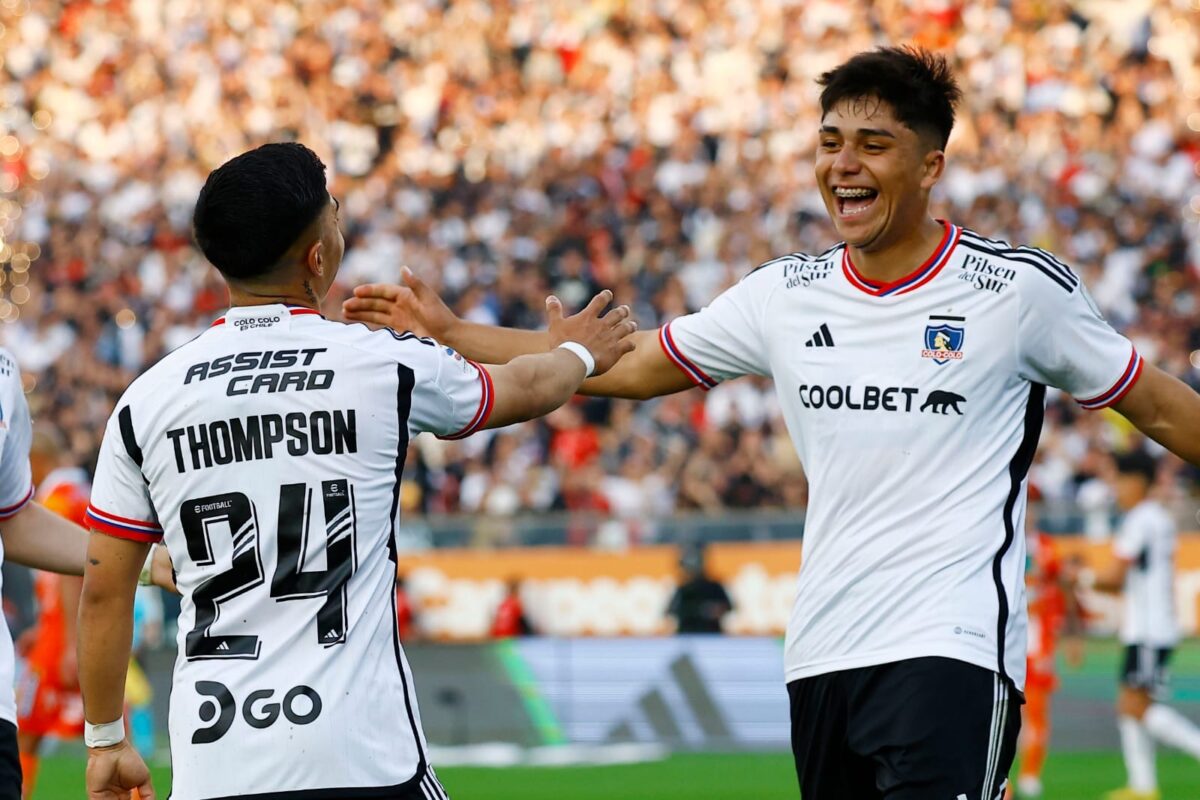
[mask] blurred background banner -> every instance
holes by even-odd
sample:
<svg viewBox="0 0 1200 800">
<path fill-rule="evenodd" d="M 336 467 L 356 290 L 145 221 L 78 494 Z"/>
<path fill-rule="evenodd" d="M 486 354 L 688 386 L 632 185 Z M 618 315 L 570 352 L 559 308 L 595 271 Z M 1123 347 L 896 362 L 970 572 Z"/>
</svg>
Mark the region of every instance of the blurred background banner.
<svg viewBox="0 0 1200 800">
<path fill-rule="evenodd" d="M 523 608 L 535 631 L 556 636 L 649 636 L 669 631 L 666 610 L 680 580 L 679 547 L 659 544 L 619 553 L 562 547 L 522 547 L 493 551 L 451 548 L 401 556 L 400 569 L 421 635 L 441 640 L 472 640 L 490 636 L 493 616 L 510 582 L 518 582 Z M 791 609 L 800 554 L 800 542 L 713 542 L 704 550 L 708 574 L 726 588 L 733 608 L 723 619 L 723 631 L 734 635 L 783 635 Z M 1121 613 L 1121 597 L 1087 591 L 1087 573 L 1099 570 L 1112 558 L 1108 544 L 1077 536 L 1059 536 L 1054 539 L 1061 559 L 1079 559 L 1084 572 L 1082 595 L 1092 634 L 1115 634 Z M 1182 631 L 1192 637 L 1200 630 L 1200 533 L 1181 534 L 1176 559 L 1176 606 Z"/>
</svg>

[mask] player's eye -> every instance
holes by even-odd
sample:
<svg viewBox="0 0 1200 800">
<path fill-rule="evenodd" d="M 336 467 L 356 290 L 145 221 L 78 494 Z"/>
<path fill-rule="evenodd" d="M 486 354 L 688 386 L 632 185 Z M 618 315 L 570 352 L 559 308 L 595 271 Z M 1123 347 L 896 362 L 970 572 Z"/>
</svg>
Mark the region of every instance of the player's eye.
<svg viewBox="0 0 1200 800">
<path fill-rule="evenodd" d="M 820 147 L 825 150 L 834 150 L 838 148 L 839 144 L 837 140 L 831 139 L 824 139 L 820 141 Z"/>
</svg>

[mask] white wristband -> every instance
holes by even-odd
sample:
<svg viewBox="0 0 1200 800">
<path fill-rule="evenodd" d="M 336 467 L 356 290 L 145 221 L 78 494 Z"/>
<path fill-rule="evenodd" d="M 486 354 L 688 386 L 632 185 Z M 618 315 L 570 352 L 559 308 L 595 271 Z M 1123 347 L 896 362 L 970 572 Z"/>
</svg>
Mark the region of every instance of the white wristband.
<svg viewBox="0 0 1200 800">
<path fill-rule="evenodd" d="M 110 747 L 125 740 L 125 729 L 123 717 L 111 722 L 100 724 L 93 724 L 85 721 L 84 736 L 86 747 L 93 748 Z"/>
<path fill-rule="evenodd" d="M 587 378 L 595 372 L 595 359 L 587 348 L 583 345 L 577 342 L 571 341 L 566 341 L 557 346 L 560 348 L 565 349 L 576 355 L 584 363 Z"/>
</svg>

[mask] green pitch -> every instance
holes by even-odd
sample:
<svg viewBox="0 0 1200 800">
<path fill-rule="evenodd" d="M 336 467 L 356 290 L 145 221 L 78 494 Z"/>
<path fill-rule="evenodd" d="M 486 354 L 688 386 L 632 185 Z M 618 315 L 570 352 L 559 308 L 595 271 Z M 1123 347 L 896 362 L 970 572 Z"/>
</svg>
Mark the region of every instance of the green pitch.
<svg viewBox="0 0 1200 800">
<path fill-rule="evenodd" d="M 442 768 L 437 771 L 454 800 L 611 800 L 616 797 L 625 800 L 743 800 L 798 800 L 790 756 L 783 754 L 689 754 L 674 756 L 662 762 L 623 766 L 575 768 Z M 1116 753 L 1051 754 L 1045 776 L 1046 800 L 1097 800 L 1103 792 L 1123 784 L 1124 773 L 1120 758 Z M 83 797 L 83 761 L 74 756 L 57 756 L 44 760 L 34 800 L 73 800 Z M 1164 800 L 1194 800 L 1200 793 L 1200 765 L 1176 754 L 1160 754 L 1158 765 Z M 169 769 L 155 769 L 155 784 L 160 800 L 165 800 L 169 787 Z"/>
</svg>

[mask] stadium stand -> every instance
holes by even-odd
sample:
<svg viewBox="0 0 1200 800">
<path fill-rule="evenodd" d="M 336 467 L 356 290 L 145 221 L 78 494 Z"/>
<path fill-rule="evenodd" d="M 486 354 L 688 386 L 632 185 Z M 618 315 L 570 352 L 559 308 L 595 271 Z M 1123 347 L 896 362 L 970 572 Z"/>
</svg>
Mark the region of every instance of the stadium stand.
<svg viewBox="0 0 1200 800">
<path fill-rule="evenodd" d="M 190 208 L 205 173 L 228 157 L 264 140 L 300 139 L 329 162 L 348 231 L 348 256 L 329 313 L 357 282 L 393 279 L 407 263 L 450 298 L 459 314 L 478 321 L 537 326 L 548 291 L 574 306 L 605 285 L 649 327 L 699 306 L 775 252 L 822 250 L 834 241 L 810 173 L 817 112 L 815 75 L 883 39 L 951 48 L 968 97 L 940 200 L 942 214 L 991 236 L 1047 247 L 1072 262 L 1109 318 L 1135 340 L 1140 353 L 1200 386 L 1200 54 L 1193 1 L 956 3 L 937 0 L 587 3 L 457 0 L 443 2 L 160 0 L 0 2 L 0 47 L 6 79 L 0 93 L 1 342 L 20 357 L 36 416 L 63 429 L 79 462 L 91 464 L 114 400 L 133 376 L 205 327 L 226 300 L 189 238 Z M 410 513 L 598 511 L 633 520 L 675 511 L 804 506 L 804 483 L 767 382 L 742 381 L 701 396 L 697 391 L 647 404 L 584 401 L 540 422 L 458 443 L 417 442 L 403 502 Z M 1081 414 L 1069 398 L 1053 398 L 1034 476 L 1049 499 L 1086 500 L 1103 449 L 1125 432 L 1112 417 Z M 655 538 L 655 530 L 635 523 L 624 532 L 633 541 Z"/>
</svg>

